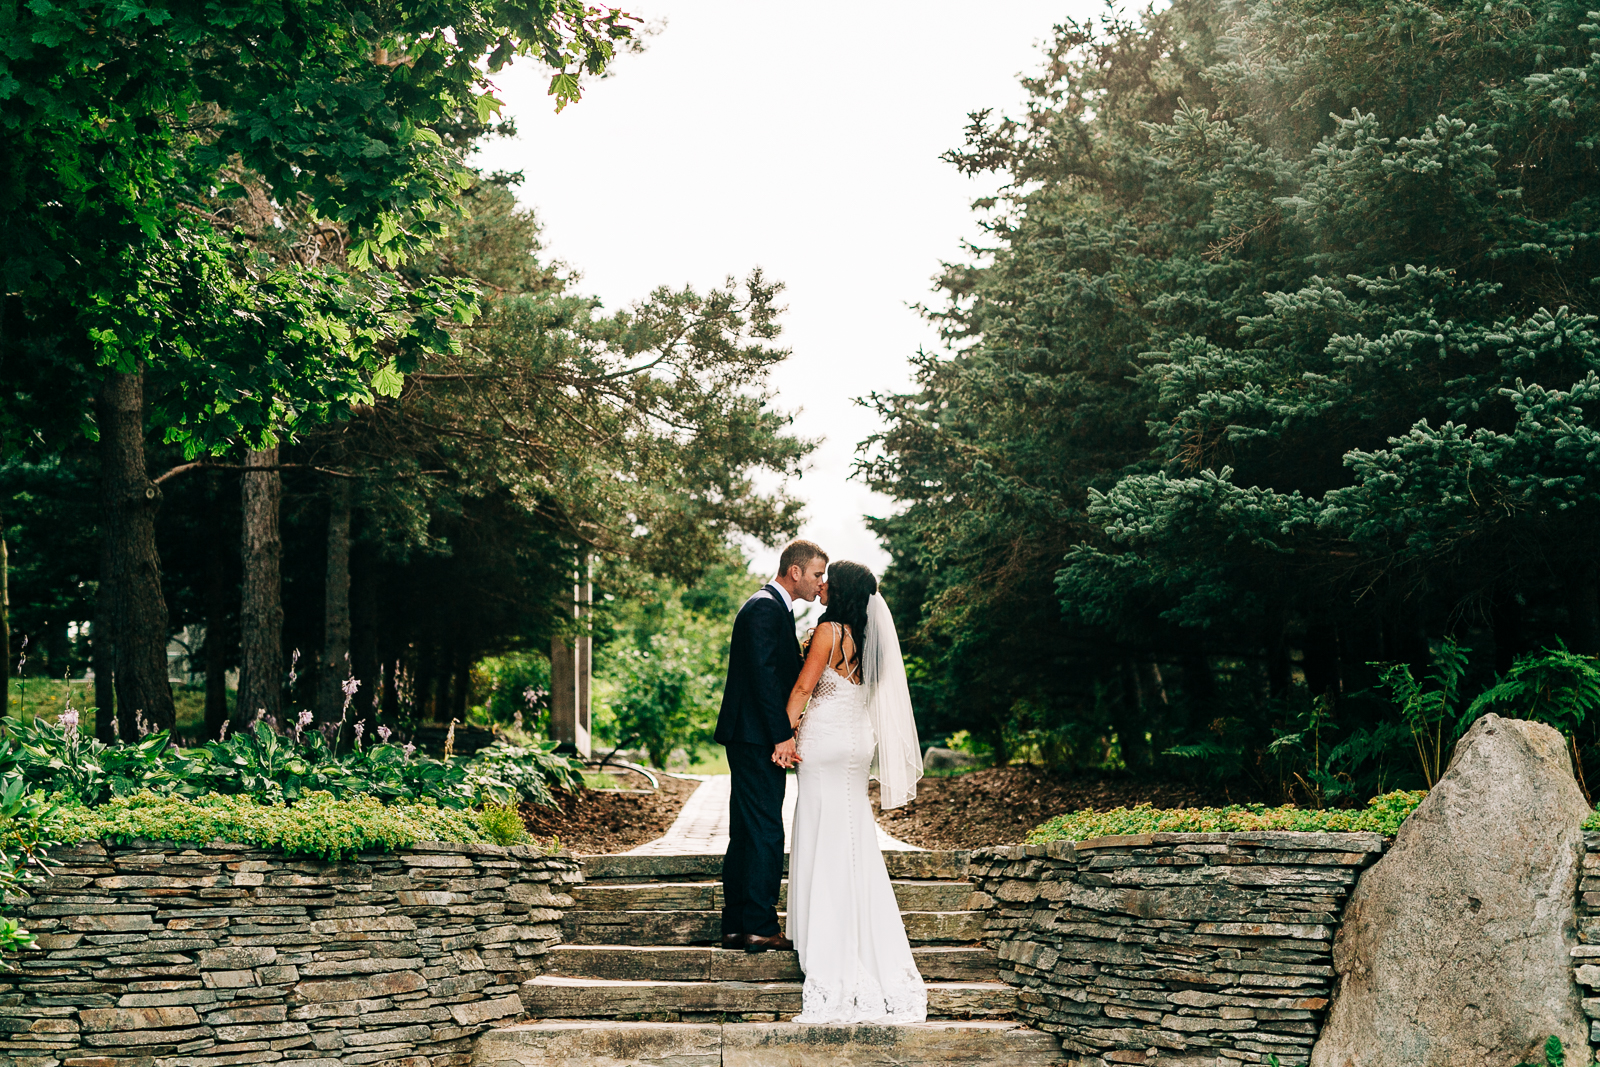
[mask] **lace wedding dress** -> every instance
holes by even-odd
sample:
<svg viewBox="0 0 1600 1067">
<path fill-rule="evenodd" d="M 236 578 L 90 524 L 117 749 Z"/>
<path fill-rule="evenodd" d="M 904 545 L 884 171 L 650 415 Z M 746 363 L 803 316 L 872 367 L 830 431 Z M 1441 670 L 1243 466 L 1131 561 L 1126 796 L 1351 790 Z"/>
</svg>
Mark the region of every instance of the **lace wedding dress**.
<svg viewBox="0 0 1600 1067">
<path fill-rule="evenodd" d="M 926 989 L 915 964 L 881 851 L 867 786 L 875 746 L 865 690 L 828 666 L 817 683 L 800 730 L 797 801 L 792 822 L 787 925 L 804 973 L 803 1010 L 795 1022 L 824 1024 L 924 1022 L 926 1015 Z"/>
</svg>

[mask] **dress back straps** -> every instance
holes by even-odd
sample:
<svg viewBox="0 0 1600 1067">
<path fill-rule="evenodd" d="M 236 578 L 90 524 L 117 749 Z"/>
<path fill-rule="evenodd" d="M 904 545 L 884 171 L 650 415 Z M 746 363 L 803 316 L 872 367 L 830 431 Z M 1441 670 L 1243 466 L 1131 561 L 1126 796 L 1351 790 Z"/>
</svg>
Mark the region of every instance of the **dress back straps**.
<svg viewBox="0 0 1600 1067">
<path fill-rule="evenodd" d="M 835 652 L 838 654 L 838 667 L 844 667 L 849 665 L 843 653 L 842 644 L 842 635 L 847 631 L 844 623 L 834 622 L 835 628 L 833 642 L 833 650 L 830 654 L 828 666 L 837 672 L 838 668 L 834 667 Z M 849 672 L 841 675 L 848 680 L 857 682 L 861 667 L 859 649 L 857 648 L 856 662 L 851 667 Z M 854 639 L 852 634 L 852 644 Z"/>
</svg>

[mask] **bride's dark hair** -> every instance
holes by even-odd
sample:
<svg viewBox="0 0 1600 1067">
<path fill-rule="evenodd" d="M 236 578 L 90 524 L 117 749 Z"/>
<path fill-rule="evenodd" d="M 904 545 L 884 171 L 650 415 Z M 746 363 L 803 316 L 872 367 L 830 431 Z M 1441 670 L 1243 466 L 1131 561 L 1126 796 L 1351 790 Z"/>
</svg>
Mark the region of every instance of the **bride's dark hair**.
<svg viewBox="0 0 1600 1067">
<path fill-rule="evenodd" d="M 828 586 L 829 602 L 819 622 L 836 622 L 849 625 L 858 656 L 865 640 L 868 600 L 878 589 L 877 579 L 868 567 L 852 561 L 839 561 L 830 565 L 828 572 Z"/>
</svg>

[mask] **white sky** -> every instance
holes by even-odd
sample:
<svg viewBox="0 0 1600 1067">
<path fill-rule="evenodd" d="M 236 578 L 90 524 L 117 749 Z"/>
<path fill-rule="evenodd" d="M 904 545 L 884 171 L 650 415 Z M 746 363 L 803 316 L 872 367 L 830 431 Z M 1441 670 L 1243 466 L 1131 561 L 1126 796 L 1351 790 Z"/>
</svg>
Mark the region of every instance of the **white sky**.
<svg viewBox="0 0 1600 1067">
<path fill-rule="evenodd" d="M 892 512 L 892 503 L 848 477 L 857 444 L 879 427 L 876 417 L 852 401 L 873 391 L 903 391 L 911 385 L 909 355 L 937 344 L 936 332 L 907 305 L 938 300 L 930 283 L 942 260 L 960 259 L 960 240 L 978 236 L 970 201 L 993 191 L 993 179 L 968 180 L 937 157 L 960 144 L 968 112 L 988 107 L 1017 113 L 1024 98 L 1016 76 L 1041 67 L 1040 48 L 1057 20 L 1102 11 L 1095 0 L 1017 0 L 782 4 L 749 0 L 629 0 L 624 9 L 666 27 L 644 54 L 621 57 L 611 78 L 590 84 L 582 100 L 557 116 L 546 93 L 548 72 L 525 63 L 494 79 L 521 132 L 517 139 L 492 142 L 474 159 L 482 168 L 525 171 L 519 197 L 544 220 L 547 251 L 583 275 L 578 287 L 616 309 L 662 285 L 708 287 L 758 266 L 786 284 L 783 344 L 794 354 L 773 376 L 781 407 L 802 409 L 794 427 L 801 436 L 824 439 L 793 491 L 807 504 L 803 535 L 820 542 L 834 559 L 853 558 L 880 570 L 888 561 L 862 516 Z M 777 551 L 755 549 L 756 568 L 771 574 Z"/>
</svg>

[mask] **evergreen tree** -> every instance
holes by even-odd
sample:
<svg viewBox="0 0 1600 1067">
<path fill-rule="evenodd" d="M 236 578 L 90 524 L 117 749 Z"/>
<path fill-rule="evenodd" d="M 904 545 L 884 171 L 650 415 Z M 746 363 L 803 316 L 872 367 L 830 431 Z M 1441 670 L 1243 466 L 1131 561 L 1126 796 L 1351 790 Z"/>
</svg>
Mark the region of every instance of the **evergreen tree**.
<svg viewBox="0 0 1600 1067">
<path fill-rule="evenodd" d="M 1425 663 L 1441 638 L 1454 633 L 1479 650 L 1482 671 L 1558 637 L 1577 650 L 1600 652 L 1600 585 L 1594 565 L 1600 455 L 1582 406 L 1600 386 L 1595 311 L 1596 30 L 1582 4 L 1417 5 L 1400 11 L 1332 0 L 1216 4 L 1199 0 L 1127 23 L 1062 27 L 1025 119 L 995 122 L 978 115 L 958 164 L 1002 171 L 1012 182 L 992 208 L 993 247 L 944 275 L 947 354 L 922 357 L 918 394 L 879 400 L 891 423 L 869 475 L 912 506 L 885 529 L 930 587 L 923 632 L 955 698 L 973 687 L 961 672 L 982 670 L 996 734 L 1055 686 L 1044 724 L 1115 738 L 1130 765 L 1197 736 L 1249 756 L 1290 726 L 1297 691 L 1332 703 L 1352 730 L 1385 712 L 1356 698 L 1377 680 L 1369 661 Z M 1046 633 L 1047 657 L 1019 654 Z"/>
</svg>

